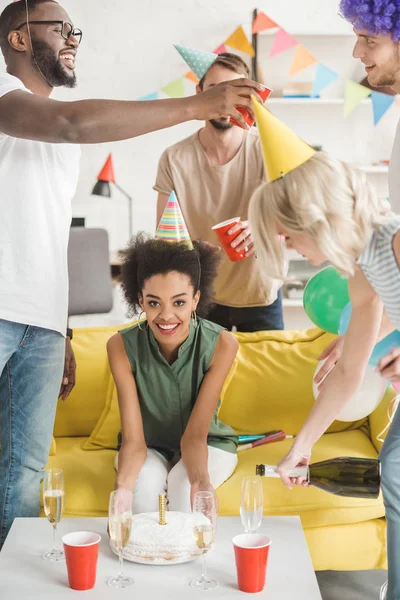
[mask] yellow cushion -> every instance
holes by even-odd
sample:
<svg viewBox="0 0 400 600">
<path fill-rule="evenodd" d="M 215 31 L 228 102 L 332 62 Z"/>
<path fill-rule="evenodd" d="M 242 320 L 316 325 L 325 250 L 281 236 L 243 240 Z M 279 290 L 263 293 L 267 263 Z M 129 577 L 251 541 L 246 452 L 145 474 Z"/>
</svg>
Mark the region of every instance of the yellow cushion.
<svg viewBox="0 0 400 600">
<path fill-rule="evenodd" d="M 222 403 L 218 417 L 225 423 L 232 426 L 239 434 L 260 433 L 275 429 L 283 429 L 288 434 L 296 435 L 306 419 L 314 403 L 312 388 L 312 380 L 317 364 L 317 358 L 335 337 L 319 329 L 315 328 L 305 331 L 281 331 L 249 333 L 238 333 L 239 349 L 235 362 L 224 386 Z M 353 423 L 335 422 L 328 431 L 335 432 L 358 428 L 366 419 Z"/>
<path fill-rule="evenodd" d="M 264 515 L 301 515 L 303 527 L 315 527 L 366 521 L 384 516 L 384 508 L 382 498 L 372 500 L 341 497 L 330 494 L 314 487 L 304 488 L 294 486 L 292 491 L 285 487 L 279 479 L 263 478 L 264 502 Z M 220 514 L 233 516 L 239 515 L 240 499 L 240 489 L 242 478 L 247 475 L 255 474 L 256 464 L 267 464 L 276 465 L 289 449 L 292 440 L 285 440 L 281 442 L 261 446 L 238 453 L 239 464 L 234 474 L 218 491 Z M 377 453 L 368 437 L 360 430 L 323 435 L 313 448 L 312 463 L 339 456 L 377 458 Z"/>
<path fill-rule="evenodd" d="M 338 571 L 357 570 L 387 569 L 386 550 L 386 519 L 373 519 L 373 520 L 360 523 L 322 527 L 305 528 L 304 533 L 315 570 L 334 570 Z"/>
<path fill-rule="evenodd" d="M 82 448 L 85 439 L 81 437 L 71 438 L 65 437 L 57 439 L 57 455 L 49 458 L 47 468 L 60 468 L 64 470 L 66 498 L 65 517 L 106 516 L 108 512 L 109 497 L 110 493 L 114 488 L 115 480 L 114 459 L 116 452 L 107 450 L 100 452 L 85 452 Z"/>
<path fill-rule="evenodd" d="M 111 378 L 106 349 L 107 340 L 124 326 L 120 325 L 111 327 L 81 328 L 74 329 L 74 334 L 72 343 L 77 364 L 76 384 L 69 397 L 66 401 L 59 401 L 57 410 L 54 433 L 56 437 L 73 436 L 86 436 L 90 435 L 98 420 L 103 410 L 106 400 Z"/>
<path fill-rule="evenodd" d="M 49 453 L 49 456 L 53 456 L 56 455 L 56 442 L 54 436 L 52 436 L 52 441 Z"/>
<path fill-rule="evenodd" d="M 88 439 L 84 443 L 82 447 L 86 450 L 117 449 L 117 440 L 118 434 L 121 429 L 120 414 L 119 409 L 117 391 L 113 380 L 110 384 L 108 393 L 104 409 L 93 431 Z"/>
</svg>

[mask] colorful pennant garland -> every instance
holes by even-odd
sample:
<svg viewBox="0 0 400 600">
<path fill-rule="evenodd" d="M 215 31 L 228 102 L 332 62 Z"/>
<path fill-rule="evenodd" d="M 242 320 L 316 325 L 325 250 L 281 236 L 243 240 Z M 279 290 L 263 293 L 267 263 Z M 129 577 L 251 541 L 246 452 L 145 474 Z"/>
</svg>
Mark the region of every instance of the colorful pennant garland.
<svg viewBox="0 0 400 600">
<path fill-rule="evenodd" d="M 290 49 L 295 48 L 289 73 L 290 77 L 312 66 L 317 65 L 311 97 L 319 97 L 321 91 L 340 78 L 338 73 L 319 62 L 317 58 L 264 12 L 260 12 L 253 22 L 252 33 L 256 34 L 273 29 L 277 30 L 268 58 L 272 58 Z M 185 79 L 196 85 L 216 59 L 219 54 L 229 52 L 229 48 L 233 48 L 254 57 L 254 49 L 247 37 L 243 27 L 239 25 L 230 36 L 211 53 L 196 50 L 177 45 L 175 47 L 190 67 L 189 71 L 183 76 L 169 83 L 160 90 L 171 98 L 179 98 L 185 96 Z M 400 107 L 400 98 L 378 92 L 373 92 L 369 89 L 353 81 L 348 80 L 345 87 L 344 106 L 344 113 L 345 117 L 349 116 L 360 104 L 364 99 L 371 97 L 373 110 L 374 124 L 377 125 L 390 107 L 395 103 Z M 153 92 L 137 99 L 142 101 L 159 99 L 159 92 Z"/>
<path fill-rule="evenodd" d="M 377 125 L 383 116 L 387 111 L 391 107 L 395 101 L 395 96 L 390 95 L 374 91 L 372 91 L 371 95 L 373 110 L 374 120 L 374 124 Z"/>
<path fill-rule="evenodd" d="M 252 34 L 257 34 L 267 30 L 276 28 L 279 26 L 263 12 L 260 12 L 254 20 L 252 30 Z"/>
<path fill-rule="evenodd" d="M 240 26 L 225 40 L 224 45 L 231 47 L 241 51 L 253 57 L 255 56 L 255 52 L 253 47 L 250 43 L 246 35 L 242 26 Z"/>
<path fill-rule="evenodd" d="M 344 116 L 346 117 L 350 115 L 359 105 L 364 99 L 368 98 L 371 94 L 371 90 L 351 80 L 347 80 L 346 85 L 345 91 L 344 108 Z"/>
<path fill-rule="evenodd" d="M 297 40 L 283 29 L 279 29 L 277 33 L 271 50 L 269 56 L 271 58 L 293 47 L 298 45 Z"/>
<path fill-rule="evenodd" d="M 296 46 L 294 56 L 289 75 L 292 76 L 305 69 L 317 63 L 318 61 L 305 47 L 300 44 Z"/>
</svg>

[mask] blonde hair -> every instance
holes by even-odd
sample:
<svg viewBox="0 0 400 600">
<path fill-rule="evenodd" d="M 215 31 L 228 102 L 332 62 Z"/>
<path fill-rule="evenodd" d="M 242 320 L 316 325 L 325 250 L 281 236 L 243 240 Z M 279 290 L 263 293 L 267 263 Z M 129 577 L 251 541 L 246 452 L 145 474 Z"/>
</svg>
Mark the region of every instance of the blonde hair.
<svg viewBox="0 0 400 600">
<path fill-rule="evenodd" d="M 290 232 L 303 233 L 312 238 L 330 263 L 344 274 L 350 275 L 354 273 L 356 262 L 376 225 L 386 223 L 391 213 L 389 201 L 378 199 L 373 187 L 368 184 L 365 174 L 322 152 L 317 152 L 312 158 L 280 179 L 263 185 L 257 189 L 250 202 L 249 217 L 257 254 L 260 259 L 264 273 L 270 277 L 285 278 L 285 264 L 282 244 L 277 234 L 277 226 L 281 225 Z"/>
</svg>

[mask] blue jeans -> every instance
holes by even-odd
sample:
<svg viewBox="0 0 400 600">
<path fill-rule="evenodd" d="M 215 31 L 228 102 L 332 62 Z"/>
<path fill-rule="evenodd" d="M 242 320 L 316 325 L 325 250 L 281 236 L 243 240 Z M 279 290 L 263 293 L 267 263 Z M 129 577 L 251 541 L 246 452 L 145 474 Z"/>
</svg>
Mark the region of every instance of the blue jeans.
<svg viewBox="0 0 400 600">
<path fill-rule="evenodd" d="M 40 510 L 40 485 L 43 478 L 43 469 L 47 462 L 64 365 L 65 341 L 60 333 L 42 328 L 25 325 L 0 319 L 0 549 L 3 544 L 15 517 L 38 517 Z"/>
<path fill-rule="evenodd" d="M 387 600 L 400 600 L 400 406 L 396 412 L 392 423 L 380 453 L 380 457 L 382 469 L 382 489 L 385 507 L 387 523 L 388 578 Z"/>
<path fill-rule="evenodd" d="M 216 323 L 229 330 L 234 326 L 236 327 L 238 332 L 254 332 L 266 330 L 283 330 L 284 326 L 282 308 L 281 292 L 279 290 L 277 298 L 271 305 L 265 306 L 236 308 L 217 304 L 210 312 L 206 318 L 211 321 Z"/>
</svg>

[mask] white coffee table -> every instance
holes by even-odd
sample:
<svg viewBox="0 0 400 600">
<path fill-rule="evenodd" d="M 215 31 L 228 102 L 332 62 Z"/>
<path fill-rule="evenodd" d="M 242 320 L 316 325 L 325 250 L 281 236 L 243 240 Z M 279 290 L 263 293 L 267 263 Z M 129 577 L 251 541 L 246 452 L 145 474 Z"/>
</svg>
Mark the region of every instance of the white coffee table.
<svg viewBox="0 0 400 600">
<path fill-rule="evenodd" d="M 125 561 L 125 572 L 136 580 L 133 587 L 121 590 L 112 589 L 105 583 L 107 578 L 115 575 L 118 571 L 118 559 L 109 549 L 105 518 L 64 519 L 59 526 L 59 541 L 65 533 L 80 530 L 86 530 L 98 533 L 102 536 L 98 565 L 96 587 L 87 592 L 77 592 L 69 589 L 65 563 L 50 563 L 41 559 L 41 554 L 50 548 L 52 543 L 52 529 L 47 520 L 36 518 L 16 519 L 0 554 L 0 600 L 56 600 L 69 599 L 74 596 L 81 598 L 90 597 L 96 600 L 126 598 L 134 600 L 185 600 L 198 599 L 202 596 L 214 599 L 230 599 L 249 596 L 238 590 L 233 550 L 231 540 L 233 536 L 243 531 L 239 517 L 219 517 L 216 538 L 216 546 L 209 555 L 209 575 L 217 579 L 220 585 L 214 590 L 203 592 L 191 588 L 188 582 L 201 574 L 201 560 L 174 566 L 145 566 Z M 272 541 L 265 590 L 256 597 L 271 600 L 322 600 L 302 529 L 299 517 L 264 517 L 260 532 L 268 534 Z"/>
</svg>

